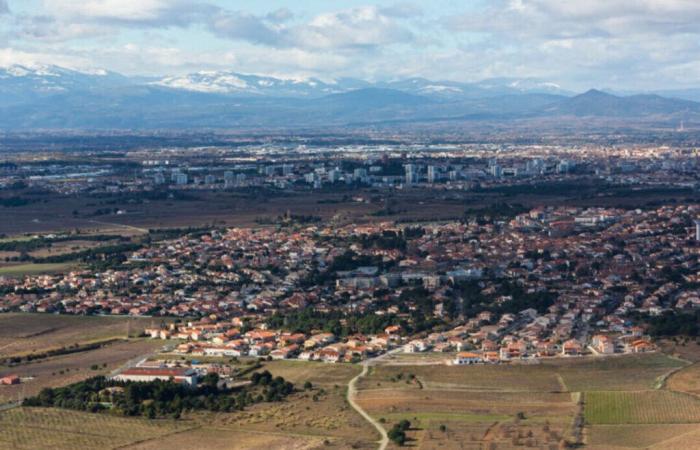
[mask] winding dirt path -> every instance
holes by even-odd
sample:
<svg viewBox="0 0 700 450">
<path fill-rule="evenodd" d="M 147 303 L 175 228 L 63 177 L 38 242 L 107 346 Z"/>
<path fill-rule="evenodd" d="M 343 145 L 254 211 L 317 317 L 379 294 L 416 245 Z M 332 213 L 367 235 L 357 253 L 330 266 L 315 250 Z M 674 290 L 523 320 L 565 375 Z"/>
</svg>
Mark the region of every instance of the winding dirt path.
<svg viewBox="0 0 700 450">
<path fill-rule="evenodd" d="M 381 450 L 385 450 L 389 442 L 389 439 L 386 431 L 382 425 L 368 414 L 360 405 L 356 403 L 355 399 L 357 395 L 357 381 L 368 374 L 369 365 L 367 361 L 361 364 L 363 368 L 361 373 L 351 379 L 348 385 L 347 396 L 347 400 L 351 407 L 357 411 L 363 418 L 375 427 L 381 436 L 378 449 Z"/>
</svg>

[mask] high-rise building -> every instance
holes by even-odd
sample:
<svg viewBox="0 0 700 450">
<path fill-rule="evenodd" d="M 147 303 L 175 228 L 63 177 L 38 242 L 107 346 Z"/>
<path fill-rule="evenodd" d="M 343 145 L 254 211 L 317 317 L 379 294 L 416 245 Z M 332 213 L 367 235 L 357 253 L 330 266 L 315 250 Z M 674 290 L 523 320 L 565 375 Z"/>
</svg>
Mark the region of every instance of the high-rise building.
<svg viewBox="0 0 700 450">
<path fill-rule="evenodd" d="M 186 185 L 188 182 L 188 178 L 187 174 L 183 173 L 177 173 L 175 183 L 178 185 Z"/>
<path fill-rule="evenodd" d="M 695 223 L 695 237 L 696 241 L 700 241 L 700 220 L 696 220 Z"/>
<path fill-rule="evenodd" d="M 406 164 L 405 166 L 404 164 L 405 174 L 405 183 L 408 185 L 415 183 L 417 180 L 416 166 L 413 164 Z"/>
<path fill-rule="evenodd" d="M 439 176 L 439 172 L 437 167 L 431 165 L 427 167 L 427 174 L 428 182 L 430 183 L 434 183 L 438 180 Z"/>
</svg>

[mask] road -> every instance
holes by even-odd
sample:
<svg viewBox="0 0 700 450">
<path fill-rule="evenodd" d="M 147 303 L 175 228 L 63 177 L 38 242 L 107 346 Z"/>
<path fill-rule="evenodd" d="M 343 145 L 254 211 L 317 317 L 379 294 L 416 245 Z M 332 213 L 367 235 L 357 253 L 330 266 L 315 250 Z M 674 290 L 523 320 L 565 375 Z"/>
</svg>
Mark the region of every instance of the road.
<svg viewBox="0 0 700 450">
<path fill-rule="evenodd" d="M 362 367 L 363 367 L 362 372 L 349 381 L 347 393 L 347 400 L 351 407 L 354 409 L 380 433 L 381 437 L 378 449 L 381 450 L 385 450 L 389 442 L 389 439 L 386 431 L 382 425 L 368 414 L 360 405 L 356 403 L 355 398 L 357 395 L 357 382 L 363 377 L 367 375 L 370 366 L 390 355 L 403 351 L 400 347 L 377 357 L 366 360 L 361 363 Z"/>
</svg>

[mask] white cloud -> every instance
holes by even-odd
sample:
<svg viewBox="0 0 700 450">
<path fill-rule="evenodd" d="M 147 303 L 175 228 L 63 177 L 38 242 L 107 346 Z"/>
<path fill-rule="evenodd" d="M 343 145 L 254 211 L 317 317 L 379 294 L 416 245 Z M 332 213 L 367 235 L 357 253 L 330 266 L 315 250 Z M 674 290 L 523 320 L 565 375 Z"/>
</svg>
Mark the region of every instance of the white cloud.
<svg viewBox="0 0 700 450">
<path fill-rule="evenodd" d="M 239 40 L 281 48 L 329 49 L 337 48 L 373 47 L 398 43 L 407 43 L 413 40 L 413 33 L 406 27 L 374 6 L 367 6 L 319 14 L 306 23 L 294 24 L 281 23 L 277 20 L 270 20 L 270 16 L 257 16 L 246 13 L 221 10 L 208 21 L 210 29 L 218 36 L 235 40 Z"/>
</svg>

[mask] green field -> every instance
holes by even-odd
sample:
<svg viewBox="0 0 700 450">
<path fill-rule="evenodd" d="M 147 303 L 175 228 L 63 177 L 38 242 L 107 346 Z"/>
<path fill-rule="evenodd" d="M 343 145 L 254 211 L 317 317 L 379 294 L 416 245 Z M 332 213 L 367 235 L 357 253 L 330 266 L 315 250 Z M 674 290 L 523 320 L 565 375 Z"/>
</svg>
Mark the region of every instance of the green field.
<svg viewBox="0 0 700 450">
<path fill-rule="evenodd" d="M 27 275 L 34 275 L 45 274 L 60 273 L 72 270 L 78 266 L 73 262 L 66 262 L 64 263 L 52 263 L 30 264 L 25 264 L 0 267 L 0 276 L 17 277 L 21 277 Z"/>
<path fill-rule="evenodd" d="M 561 362 L 545 364 L 560 374 L 567 390 L 573 392 L 620 390 L 626 391 L 654 389 L 660 377 L 677 368 L 682 367 L 686 363 L 660 353 L 643 355 L 629 355 L 605 358 L 590 358 L 575 360 L 570 360 L 568 364 Z"/>
<path fill-rule="evenodd" d="M 656 391 L 622 392 L 589 392 L 585 394 L 585 418 L 587 423 L 592 424 L 657 424 L 680 423 L 700 423 L 700 400 L 689 395 L 667 391 L 658 390 Z"/>
</svg>

